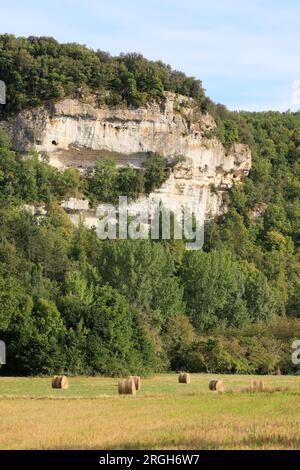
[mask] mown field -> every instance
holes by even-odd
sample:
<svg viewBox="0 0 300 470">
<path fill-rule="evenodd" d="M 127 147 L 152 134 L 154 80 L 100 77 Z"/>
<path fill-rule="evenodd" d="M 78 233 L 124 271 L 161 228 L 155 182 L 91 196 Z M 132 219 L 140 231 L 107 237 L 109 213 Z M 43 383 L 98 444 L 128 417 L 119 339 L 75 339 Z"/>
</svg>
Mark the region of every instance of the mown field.
<svg viewBox="0 0 300 470">
<path fill-rule="evenodd" d="M 225 375 L 221 376 L 227 388 L 226 394 L 217 394 L 208 390 L 208 381 L 216 376 L 205 374 L 192 375 L 192 384 L 179 384 L 175 373 L 143 379 L 141 391 L 135 396 L 117 396 L 117 379 L 94 377 L 71 377 L 69 390 L 51 390 L 51 378 L 14 378 L 0 377 L 0 449 L 300 449 L 300 377 L 280 376 L 256 377 L 271 388 L 280 387 L 281 391 L 249 393 L 241 390 L 249 385 L 254 376 Z"/>
</svg>

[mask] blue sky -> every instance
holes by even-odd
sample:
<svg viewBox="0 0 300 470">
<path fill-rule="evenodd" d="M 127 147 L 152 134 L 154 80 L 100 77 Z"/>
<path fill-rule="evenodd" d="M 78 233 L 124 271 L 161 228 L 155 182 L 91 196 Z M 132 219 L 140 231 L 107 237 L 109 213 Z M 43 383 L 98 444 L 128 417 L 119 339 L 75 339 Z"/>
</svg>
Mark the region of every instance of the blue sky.
<svg viewBox="0 0 300 470">
<path fill-rule="evenodd" d="M 160 59 L 177 69 L 201 79 L 208 95 L 213 99 L 226 105 L 231 109 L 265 110 L 270 109 L 286 110 L 300 108 L 292 103 L 292 83 L 300 78 L 300 4 L 299 0 L 149 0 L 110 0 L 53 0 L 49 1 L 33 0 L 11 0 L 0 5 L 0 31 L 22 36 L 37 35 L 52 36 L 62 42 L 78 42 L 116 54 L 131 51 L 139 52 L 151 59 Z"/>
</svg>

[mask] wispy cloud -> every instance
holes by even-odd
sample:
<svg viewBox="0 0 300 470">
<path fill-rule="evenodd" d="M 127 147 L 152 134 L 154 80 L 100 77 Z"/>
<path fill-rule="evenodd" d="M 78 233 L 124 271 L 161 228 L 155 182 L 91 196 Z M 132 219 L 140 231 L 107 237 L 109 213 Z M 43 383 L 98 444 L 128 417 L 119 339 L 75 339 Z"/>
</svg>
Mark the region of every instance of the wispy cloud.
<svg viewBox="0 0 300 470">
<path fill-rule="evenodd" d="M 91 47 L 110 51 L 114 54 L 130 51 L 137 51 L 152 59 L 161 59 L 178 69 L 202 79 L 204 86 L 212 98 L 236 109 L 285 109 L 292 107 L 291 98 L 291 85 L 294 80 L 300 79 L 300 64 L 298 60 L 300 37 L 299 23 L 300 13 L 300 4 L 298 0 L 187 0 L 153 0 L 149 2 L 134 0 L 121 1 L 93 0 L 54 0 L 44 3 L 37 0 L 13 0 L 1 6 L 0 30 L 18 35 L 51 35 L 64 42 L 74 41 L 86 44 Z"/>
</svg>

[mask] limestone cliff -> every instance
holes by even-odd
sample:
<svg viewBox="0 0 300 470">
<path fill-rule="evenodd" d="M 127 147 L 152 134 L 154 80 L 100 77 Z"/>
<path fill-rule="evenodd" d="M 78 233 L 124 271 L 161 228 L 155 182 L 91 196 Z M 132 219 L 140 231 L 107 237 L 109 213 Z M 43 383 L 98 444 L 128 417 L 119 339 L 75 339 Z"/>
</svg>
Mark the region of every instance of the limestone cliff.
<svg viewBox="0 0 300 470">
<path fill-rule="evenodd" d="M 168 179 L 161 188 L 149 197 L 161 199 L 167 205 L 171 205 L 174 201 L 187 203 L 204 196 L 207 216 L 216 216 L 224 211 L 222 196 L 225 191 L 232 186 L 234 181 L 238 181 L 247 176 L 251 166 L 251 150 L 244 144 L 235 144 L 227 153 L 219 140 L 212 136 L 215 123 L 211 115 L 199 113 L 191 99 L 166 92 L 165 99 L 160 103 L 152 103 L 143 108 L 134 109 L 101 107 L 97 106 L 93 97 L 84 100 L 68 99 L 19 113 L 17 117 L 9 123 L 3 123 L 10 133 L 14 148 L 19 151 L 26 151 L 34 146 L 42 157 L 47 155 L 51 164 L 59 168 L 74 166 L 83 171 L 105 156 L 114 157 L 119 165 L 132 165 L 140 169 L 150 152 L 158 153 L 171 160 L 179 156 L 183 157 L 174 167 Z M 85 212 L 80 205 L 79 212 Z M 87 217 L 92 216 L 87 210 Z M 76 208 L 72 202 L 75 213 Z"/>
</svg>

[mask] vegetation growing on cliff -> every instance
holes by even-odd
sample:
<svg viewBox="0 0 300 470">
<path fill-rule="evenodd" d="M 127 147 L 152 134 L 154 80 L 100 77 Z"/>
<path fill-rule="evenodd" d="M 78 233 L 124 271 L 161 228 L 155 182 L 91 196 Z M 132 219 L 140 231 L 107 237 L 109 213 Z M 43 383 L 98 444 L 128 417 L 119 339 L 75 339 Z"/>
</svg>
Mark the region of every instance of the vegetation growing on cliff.
<svg viewBox="0 0 300 470">
<path fill-rule="evenodd" d="M 113 58 L 109 53 L 98 50 L 96 51 L 75 43 L 61 44 L 51 37 L 41 37 L 17 38 L 12 35 L 0 35 L 0 77 L 7 85 L 7 105 L 5 109 L 6 113 L 16 112 L 29 106 L 36 106 L 50 99 L 58 99 L 69 95 L 98 93 L 99 101 L 112 105 L 124 105 L 143 106 L 150 100 L 163 98 L 163 91 L 170 91 L 192 97 L 204 108 L 207 100 L 200 81 L 174 70 L 169 66 L 159 61 L 149 61 L 139 54 L 123 54 Z"/>
<path fill-rule="evenodd" d="M 97 162 L 95 168 L 89 169 L 86 174 L 81 177 L 76 189 L 83 192 L 92 203 L 97 202 L 118 203 L 120 196 L 126 195 L 128 198 L 135 199 L 141 195 L 147 194 L 160 187 L 167 178 L 168 174 L 168 165 L 166 159 L 159 155 L 149 153 L 149 155 L 141 171 L 131 167 L 125 167 L 117 168 L 116 162 L 112 159 L 107 158 Z"/>
<path fill-rule="evenodd" d="M 99 105 L 104 104 L 115 106 L 144 106 L 151 100 L 162 101 L 165 90 L 193 98 L 200 111 L 212 113 L 217 123 L 217 135 L 227 148 L 236 141 L 251 143 L 251 137 L 247 130 L 243 117 L 227 110 L 224 106 L 214 104 L 205 94 L 201 81 L 175 70 L 160 61 L 151 61 L 136 53 L 123 54 L 113 58 L 109 53 L 98 50 L 94 51 L 84 46 L 74 43 L 61 44 L 51 37 L 39 37 L 17 38 L 12 35 L 5 34 L 0 36 L 0 77 L 7 85 L 7 105 L 0 110 L 0 116 L 7 116 L 28 107 L 38 106 L 47 101 L 60 99 L 67 96 L 83 97 L 92 93 L 96 94 Z"/>
</svg>

